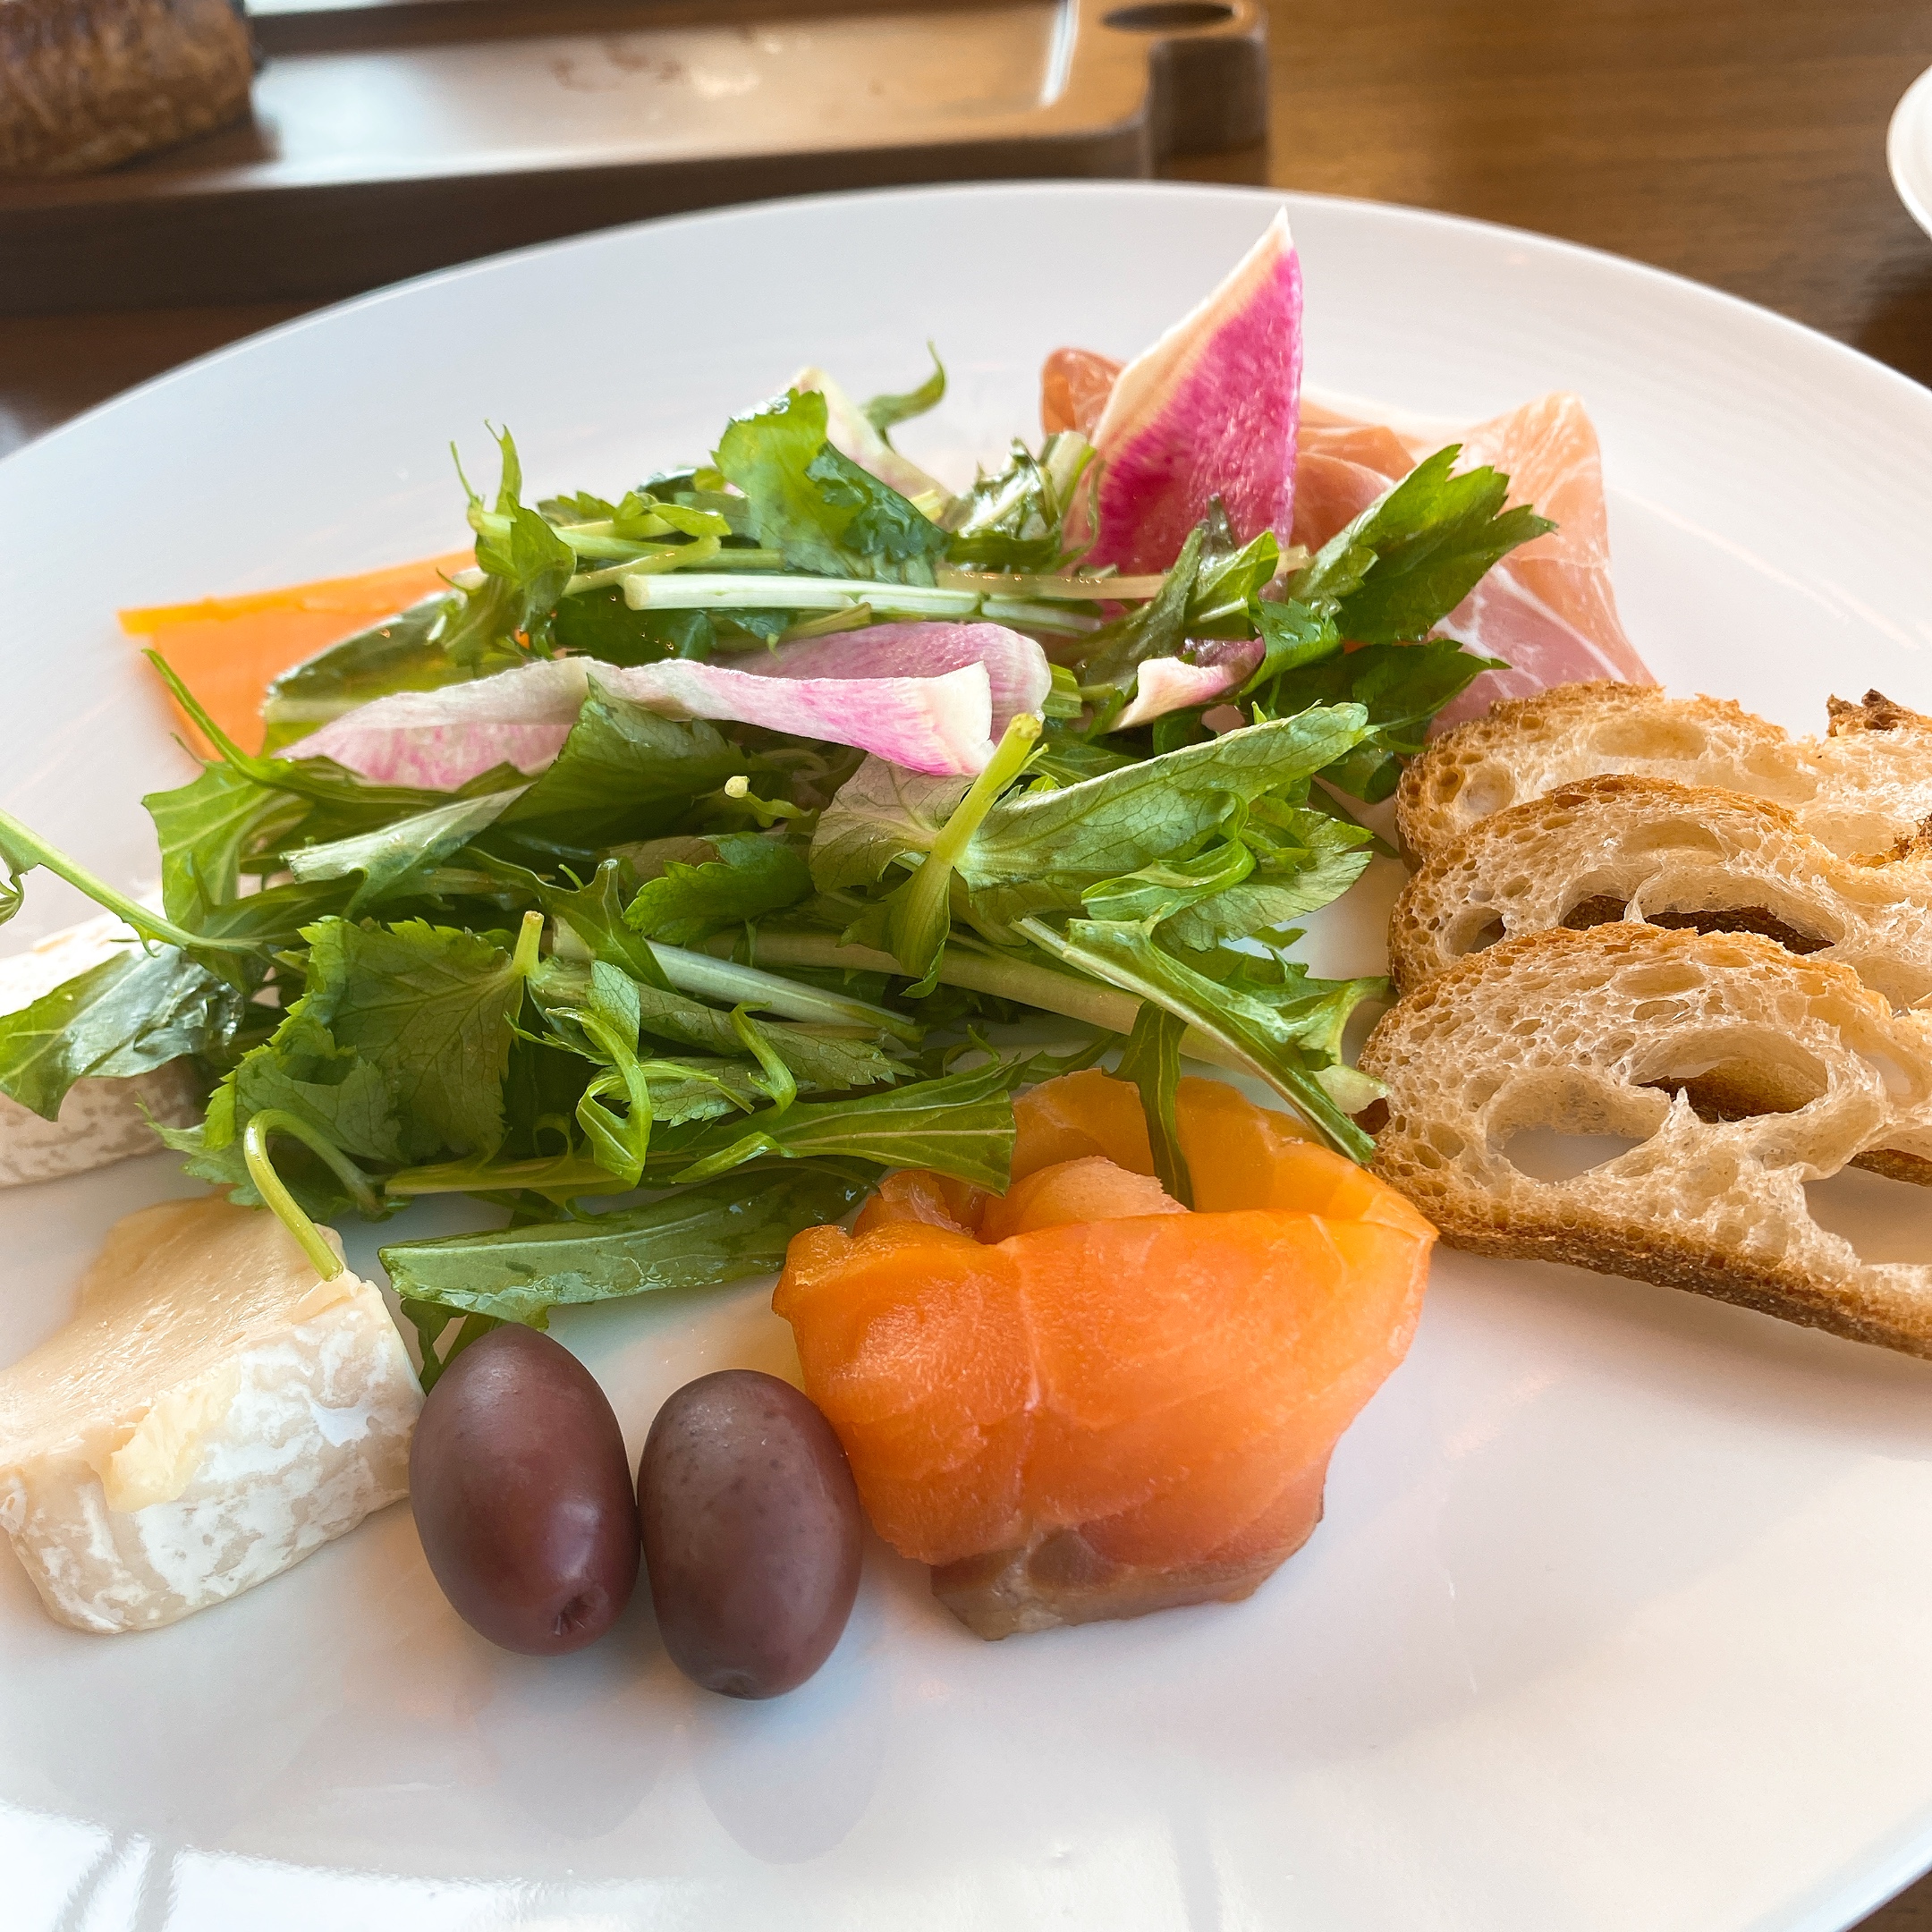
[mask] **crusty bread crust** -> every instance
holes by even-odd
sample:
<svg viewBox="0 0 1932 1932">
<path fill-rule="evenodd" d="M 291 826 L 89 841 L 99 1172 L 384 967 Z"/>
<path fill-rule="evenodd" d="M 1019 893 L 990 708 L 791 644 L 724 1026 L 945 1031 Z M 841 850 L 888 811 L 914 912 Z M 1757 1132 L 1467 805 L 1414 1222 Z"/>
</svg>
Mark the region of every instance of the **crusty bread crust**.
<svg viewBox="0 0 1932 1932">
<path fill-rule="evenodd" d="M 1403 993 L 1493 941 L 1561 927 L 1580 928 L 1619 919 L 1710 930 L 1758 931 L 1799 953 L 1848 967 L 1898 1009 L 1932 1003 L 1932 846 L 1907 841 L 1881 864 L 1843 860 L 1803 831 L 1787 808 L 1734 792 L 1616 774 L 1580 781 L 1490 815 L 1426 860 L 1394 902 L 1389 927 L 1390 971 Z"/>
<path fill-rule="evenodd" d="M 1442 851 L 1484 817 L 1587 778 L 1616 772 L 1729 790 L 1787 807 L 1802 828 L 1844 858 L 1879 854 L 1912 837 L 1932 814 L 1932 720 L 1870 691 L 1860 705 L 1834 699 L 1830 734 L 1822 739 L 1795 738 L 1725 699 L 1672 698 L 1658 689 L 1600 681 L 1559 686 L 1530 697 L 1498 702 L 1487 715 L 1445 733 L 1408 766 L 1397 792 L 1397 822 L 1402 842 L 1424 861 Z"/>
<path fill-rule="evenodd" d="M 1555 1260 L 1692 1290 L 1862 1341 L 1932 1358 L 1932 1216 L 1925 1263 L 1870 1263 L 1810 1217 L 1803 1187 L 1872 1150 L 1887 1149 L 1902 1161 L 1932 1162 L 1932 1021 L 1893 1011 L 1844 967 L 1794 956 L 1760 936 L 1666 930 L 1624 920 L 1580 932 L 1557 929 L 1508 940 L 1464 959 L 1421 986 L 1379 1022 L 1360 1063 L 1387 1086 L 1388 1121 L 1378 1135 L 1376 1170 L 1436 1224 L 1449 1244 L 1488 1254 Z M 1508 1158 L 1513 1136 L 1530 1128 L 1633 1140 L 1629 1149 L 1569 1180 L 1537 1179 Z M 1700 1117 L 1691 1089 L 1725 1088 L 1738 1119 Z"/>
</svg>

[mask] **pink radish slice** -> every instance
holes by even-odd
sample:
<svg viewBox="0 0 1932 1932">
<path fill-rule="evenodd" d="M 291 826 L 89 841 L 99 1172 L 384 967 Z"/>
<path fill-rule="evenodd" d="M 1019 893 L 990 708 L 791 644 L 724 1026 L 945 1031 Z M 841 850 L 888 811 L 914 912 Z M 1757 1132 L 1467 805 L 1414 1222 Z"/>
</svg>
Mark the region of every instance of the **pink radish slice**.
<svg viewBox="0 0 1932 1932">
<path fill-rule="evenodd" d="M 1239 687 L 1259 663 L 1265 646 L 1258 640 L 1210 640 L 1195 646 L 1196 660 L 1165 657 L 1147 660 L 1139 665 L 1134 698 L 1114 720 L 1111 730 L 1124 730 L 1181 709 L 1205 703 Z"/>
<path fill-rule="evenodd" d="M 785 679 L 877 679 L 886 677 L 934 677 L 978 663 L 985 666 L 989 682 L 992 738 L 997 739 L 1015 715 L 1039 713 L 1052 688 L 1052 668 L 1038 641 L 996 623 L 925 621 L 880 624 L 799 641 L 767 657 L 741 660 L 743 668 L 763 675 Z"/>
<path fill-rule="evenodd" d="M 375 782 L 449 791 L 505 761 L 530 775 L 547 767 L 560 751 L 595 675 L 606 688 L 666 716 L 733 720 L 861 748 L 907 768 L 934 775 L 976 775 L 1013 715 L 1038 711 L 1051 686 L 1051 669 L 1038 643 L 1000 625 L 915 623 L 884 625 L 810 640 L 733 666 L 682 660 L 622 668 L 578 657 L 535 663 L 471 682 L 377 699 L 338 718 L 282 754 L 291 758 L 326 757 Z"/>
<path fill-rule="evenodd" d="M 1115 564 L 1128 575 L 1169 567 L 1215 496 L 1222 497 L 1237 536 L 1244 541 L 1270 528 L 1287 544 L 1292 523 L 1296 431 L 1301 364 L 1302 279 L 1284 214 L 1281 214 L 1229 276 L 1202 303 L 1120 373 L 1091 438 L 1105 463 L 1098 484 L 1094 541 L 1085 561 L 1090 565 Z"/>
<path fill-rule="evenodd" d="M 860 747 L 906 769 L 931 775 L 976 775 L 993 755 L 991 687 L 986 666 L 976 661 L 936 675 L 841 678 L 778 675 L 682 659 L 616 670 L 606 679 L 612 689 L 665 716 L 735 720 L 784 733 Z"/>
<path fill-rule="evenodd" d="M 487 678 L 428 691 L 397 693 L 370 701 L 335 719 L 278 754 L 286 758 L 326 758 L 372 783 L 440 791 L 454 790 L 475 776 L 505 762 L 531 775 L 553 763 L 577 718 L 588 690 L 586 659 L 564 658 L 534 662 Z"/>
</svg>

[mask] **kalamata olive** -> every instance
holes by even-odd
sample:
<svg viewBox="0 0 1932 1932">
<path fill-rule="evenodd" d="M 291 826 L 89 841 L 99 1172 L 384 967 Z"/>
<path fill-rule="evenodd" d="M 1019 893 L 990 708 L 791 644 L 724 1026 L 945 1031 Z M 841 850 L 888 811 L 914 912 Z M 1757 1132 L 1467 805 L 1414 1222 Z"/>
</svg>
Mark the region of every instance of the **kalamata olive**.
<svg viewBox="0 0 1932 1932">
<path fill-rule="evenodd" d="M 637 1512 L 621 1428 L 597 1380 L 561 1343 L 531 1328 L 506 1324 L 465 1348 L 443 1372 L 425 1401 L 411 1445 L 410 1477 L 413 1512 L 429 1567 L 455 1610 L 480 1634 L 509 1650 L 555 1656 L 579 1649 L 604 1634 L 626 1606 L 636 1583 L 640 1547 Z"/>
<path fill-rule="evenodd" d="M 679 1669 L 706 1689 L 744 1699 L 767 1698 L 792 1690 L 814 1674 L 833 1649 L 850 1615 L 860 1577 L 861 1521 L 857 1495 L 844 1453 L 825 1417 L 803 1394 L 777 1377 L 749 1369 L 708 1374 L 677 1391 L 658 1411 L 640 1459 L 639 1496 L 647 1573 L 664 1643 Z"/>
</svg>

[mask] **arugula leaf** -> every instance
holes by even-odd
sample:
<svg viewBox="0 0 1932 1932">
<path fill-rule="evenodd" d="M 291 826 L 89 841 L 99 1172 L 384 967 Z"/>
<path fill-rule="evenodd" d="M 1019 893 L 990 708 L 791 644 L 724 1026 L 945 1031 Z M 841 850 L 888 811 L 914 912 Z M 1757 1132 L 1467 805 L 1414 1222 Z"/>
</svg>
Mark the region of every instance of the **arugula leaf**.
<svg viewBox="0 0 1932 1932">
<path fill-rule="evenodd" d="M 428 1388 L 446 1363 L 435 1346 L 445 1323 L 461 1315 L 546 1327 L 553 1307 L 582 1305 L 653 1292 L 702 1289 L 774 1271 L 782 1266 L 790 1238 L 803 1228 L 837 1220 L 868 1191 L 867 1180 L 833 1166 L 804 1165 L 775 1172 L 760 1171 L 686 1191 L 641 1207 L 487 1233 L 391 1244 L 379 1256 L 422 1342 L 423 1381 Z"/>
<path fill-rule="evenodd" d="M 131 942 L 121 954 L 102 961 L 23 1008 L 0 1017 L 0 1091 L 50 1121 L 56 1117 L 70 1086 L 83 1077 L 131 1077 L 188 1055 L 206 1053 L 232 1035 L 242 1014 L 241 994 L 176 947 L 145 950 Z"/>
<path fill-rule="evenodd" d="M 1015 1130 L 1010 1095 L 1032 1076 L 1030 1061 L 993 1062 L 983 1067 L 837 1102 L 798 1106 L 754 1116 L 748 1122 L 720 1121 L 676 1145 L 674 1180 L 701 1180 L 768 1156 L 798 1158 L 841 1155 L 893 1167 L 922 1166 L 1001 1191 L 1008 1185 Z"/>
<path fill-rule="evenodd" d="M 716 467 L 747 498 L 760 544 L 782 551 L 791 567 L 826 575 L 930 585 L 933 581 L 932 560 L 945 548 L 946 535 L 896 492 L 831 447 L 826 441 L 827 405 L 822 392 L 790 390 L 760 411 L 729 423 L 716 450 Z"/>
<path fill-rule="evenodd" d="M 588 698 L 556 760 L 504 811 L 485 848 L 509 853 L 521 847 L 583 860 L 621 839 L 646 836 L 668 829 L 696 798 L 749 769 L 744 753 L 705 720 L 669 720 L 605 688 L 591 675 Z"/>
<path fill-rule="evenodd" d="M 701 610 L 631 610 L 620 585 L 605 585 L 568 595 L 558 604 L 551 625 L 551 640 L 557 648 L 622 665 L 647 664 L 672 657 L 703 660 L 710 656 L 716 645 L 716 630 L 710 614 Z"/>
<path fill-rule="evenodd" d="M 1223 823 L 1233 807 L 1301 783 L 1358 743 L 1368 727 L 1361 707 L 1342 704 L 1242 729 L 1060 790 L 1026 792 L 1000 801 L 967 844 L 957 868 L 977 916 L 1001 926 L 1039 910 L 1076 908 L 1083 889 L 1184 852 Z"/>
<path fill-rule="evenodd" d="M 760 1028 L 766 1041 L 801 1085 L 818 1089 L 843 1090 L 888 1082 L 902 1077 L 904 1069 L 869 1040 L 816 1033 L 806 1027 L 767 1021 Z M 729 1014 L 683 995 L 648 985 L 636 986 L 640 1030 L 681 1046 L 724 1056 L 742 1055 L 746 1047 Z M 547 1004 L 581 1004 L 588 993 L 589 976 L 555 960 L 543 963 L 532 979 L 540 998 Z"/>
<path fill-rule="evenodd" d="M 1502 660 L 1469 653 L 1453 640 L 1425 643 L 1367 646 L 1282 674 L 1267 696 L 1267 708 L 1298 714 L 1309 706 L 1349 702 L 1363 708 L 1370 727 L 1357 745 L 1321 771 L 1324 780 L 1349 795 L 1374 802 L 1391 795 L 1400 775 L 1402 758 L 1421 750 L 1428 725 L 1442 708 L 1487 669 L 1502 667 Z"/>
<path fill-rule="evenodd" d="M 160 853 L 164 906 L 170 919 L 192 927 L 211 910 L 235 899 L 242 859 L 269 845 L 278 832 L 291 829 L 305 812 L 301 802 L 223 763 L 208 764 L 190 784 L 146 795 L 141 801 L 155 824 Z"/>
<path fill-rule="evenodd" d="M 802 851 L 793 843 L 760 834 L 720 834 L 707 843 L 715 857 L 694 864 L 669 859 L 659 876 L 643 885 L 624 913 L 627 925 L 648 936 L 682 946 L 698 945 L 715 933 L 794 903 L 810 892 L 813 879 Z"/>
<path fill-rule="evenodd" d="M 1487 465 L 1453 475 L 1461 445 L 1450 445 L 1430 456 L 1328 542 L 1288 586 L 1292 596 L 1306 604 L 1332 600 L 1342 637 L 1365 643 L 1394 643 L 1424 639 L 1504 555 L 1556 527 L 1526 506 L 1504 511 L 1509 479 Z"/>
<path fill-rule="evenodd" d="M 860 412 L 890 447 L 890 430 L 900 423 L 928 413 L 941 402 L 946 392 L 947 376 L 932 342 L 927 344 L 934 366 L 932 374 L 910 393 L 877 394 L 860 405 Z"/>
<path fill-rule="evenodd" d="M 1181 1044 L 1187 1029 L 1185 1021 L 1151 1001 L 1143 1002 L 1115 1072 L 1115 1077 L 1137 1086 L 1148 1130 L 1157 1176 L 1170 1197 L 1190 1208 L 1195 1206 L 1191 1176 L 1178 1138 L 1174 1117 Z"/>
<path fill-rule="evenodd" d="M 1041 726 L 1037 717 L 1022 713 L 1011 719 L 996 750 L 932 843 L 914 876 L 857 920 L 846 936 L 855 943 L 884 946 L 918 983 L 909 990 L 916 998 L 932 991 L 950 925 L 953 871 L 1001 794 L 1018 776 L 1039 736 Z"/>
<path fill-rule="evenodd" d="M 1255 853 L 1239 838 L 1225 840 L 1191 860 L 1161 860 L 1144 869 L 1086 887 L 1080 894 L 1082 907 L 1097 919 L 1157 925 L 1202 901 L 1224 894 L 1247 878 L 1256 869 Z"/>
<path fill-rule="evenodd" d="M 1140 925 L 1074 920 L 1061 933 L 1037 918 L 1021 920 L 1021 930 L 1051 955 L 1109 984 L 1158 1004 L 1243 1059 L 1255 1072 L 1307 1118 L 1337 1150 L 1365 1165 L 1373 1154 L 1373 1140 L 1337 1107 L 1315 1075 L 1338 1060 L 1341 1035 L 1350 1013 L 1365 999 L 1385 996 L 1385 980 L 1315 981 L 1299 966 L 1282 962 L 1283 981 L 1275 987 L 1214 980 L 1165 950 Z"/>
<path fill-rule="evenodd" d="M 1191 530 L 1160 589 L 1153 598 L 1089 638 L 1079 665 L 1083 686 L 1110 686 L 1125 692 L 1140 664 L 1146 659 L 1178 655 L 1186 640 L 1188 611 L 1200 569 L 1202 552 L 1208 534 L 1205 521 Z"/>
<path fill-rule="evenodd" d="M 1373 833 L 1318 810 L 1259 800 L 1241 832 L 1242 840 L 1255 854 L 1255 866 L 1243 878 L 1175 910 L 1161 928 L 1165 940 L 1186 949 L 1204 949 L 1229 940 L 1263 934 L 1284 935 L 1295 920 L 1340 897 L 1360 877 L 1372 856 Z M 1086 905 L 1096 917 L 1113 919 L 1132 915 L 1104 908 L 1089 894 Z"/>
<path fill-rule="evenodd" d="M 951 534 L 946 554 L 952 564 L 976 570 L 1043 573 L 1056 572 L 1073 560 L 1063 538 L 1065 513 L 1095 454 L 1089 444 L 1079 434 L 1064 433 L 1046 439 L 1038 458 L 1016 437 L 1006 467 L 990 477 L 981 471 L 971 487 L 950 504 L 941 521 Z"/>
<path fill-rule="evenodd" d="M 1341 654 L 1343 640 L 1335 619 L 1334 607 L 1326 598 L 1318 606 L 1292 597 L 1275 602 L 1256 598 L 1250 606 L 1256 631 L 1264 644 L 1264 657 L 1238 695 L 1244 696 L 1259 690 L 1283 674 Z"/>
<path fill-rule="evenodd" d="M 291 852 L 286 861 L 292 877 L 302 884 L 337 879 L 360 873 L 362 878 L 343 911 L 349 919 L 379 900 L 420 886 L 423 876 L 496 820 L 520 794 L 505 790 L 456 801 L 401 819 L 370 832 Z"/>
<path fill-rule="evenodd" d="M 869 754 L 822 812 L 809 848 L 809 869 L 819 891 L 831 892 L 880 880 L 896 860 L 910 852 L 928 852 L 974 783 L 970 778 L 915 773 Z"/>
<path fill-rule="evenodd" d="M 266 724 L 265 750 L 272 753 L 358 706 L 394 692 L 436 690 L 470 674 L 450 656 L 447 640 L 476 594 L 452 589 L 427 596 L 396 614 L 343 639 L 278 676 L 269 684 L 261 712 Z M 484 668 L 494 671 L 523 661 L 523 653 L 507 645 Z"/>
<path fill-rule="evenodd" d="M 515 1012 L 530 965 L 478 934 L 411 919 L 392 927 L 364 927 L 332 918 L 303 929 L 310 949 L 304 1010 L 380 1072 L 398 1119 L 401 1158 L 418 1162 L 441 1151 L 488 1151 L 500 1144 L 504 1132 L 503 1089 Z"/>
</svg>

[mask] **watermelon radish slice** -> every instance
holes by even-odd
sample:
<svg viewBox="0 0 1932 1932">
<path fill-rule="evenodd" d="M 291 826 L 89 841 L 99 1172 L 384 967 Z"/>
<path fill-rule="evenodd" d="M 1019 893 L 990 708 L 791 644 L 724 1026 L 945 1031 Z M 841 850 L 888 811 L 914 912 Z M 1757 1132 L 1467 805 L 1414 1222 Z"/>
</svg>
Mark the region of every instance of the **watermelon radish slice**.
<svg viewBox="0 0 1932 1932">
<path fill-rule="evenodd" d="M 1215 496 L 1220 496 L 1241 541 L 1272 528 L 1284 546 L 1291 540 L 1301 358 L 1302 284 L 1284 212 L 1207 300 L 1120 372 L 1091 437 L 1103 461 L 1087 566 L 1117 565 L 1124 575 L 1157 572 L 1169 567 Z"/>
<path fill-rule="evenodd" d="M 1134 697 L 1112 723 L 1111 730 L 1124 730 L 1178 710 L 1206 703 L 1240 687 L 1259 663 L 1265 648 L 1259 640 L 1205 640 L 1191 647 L 1191 658 L 1173 657 L 1144 660 L 1138 667 Z"/>
<path fill-rule="evenodd" d="M 1013 715 L 1038 711 L 1051 688 L 1051 668 L 1036 641 L 994 623 L 913 623 L 834 634 L 731 665 L 680 660 L 623 668 L 576 657 L 533 663 L 472 682 L 381 698 L 345 714 L 282 753 L 290 758 L 326 757 L 374 782 L 449 791 L 504 762 L 531 775 L 555 761 L 582 706 L 592 674 L 606 688 L 665 716 L 735 721 L 858 747 L 909 769 L 934 775 L 977 775 Z"/>
</svg>

